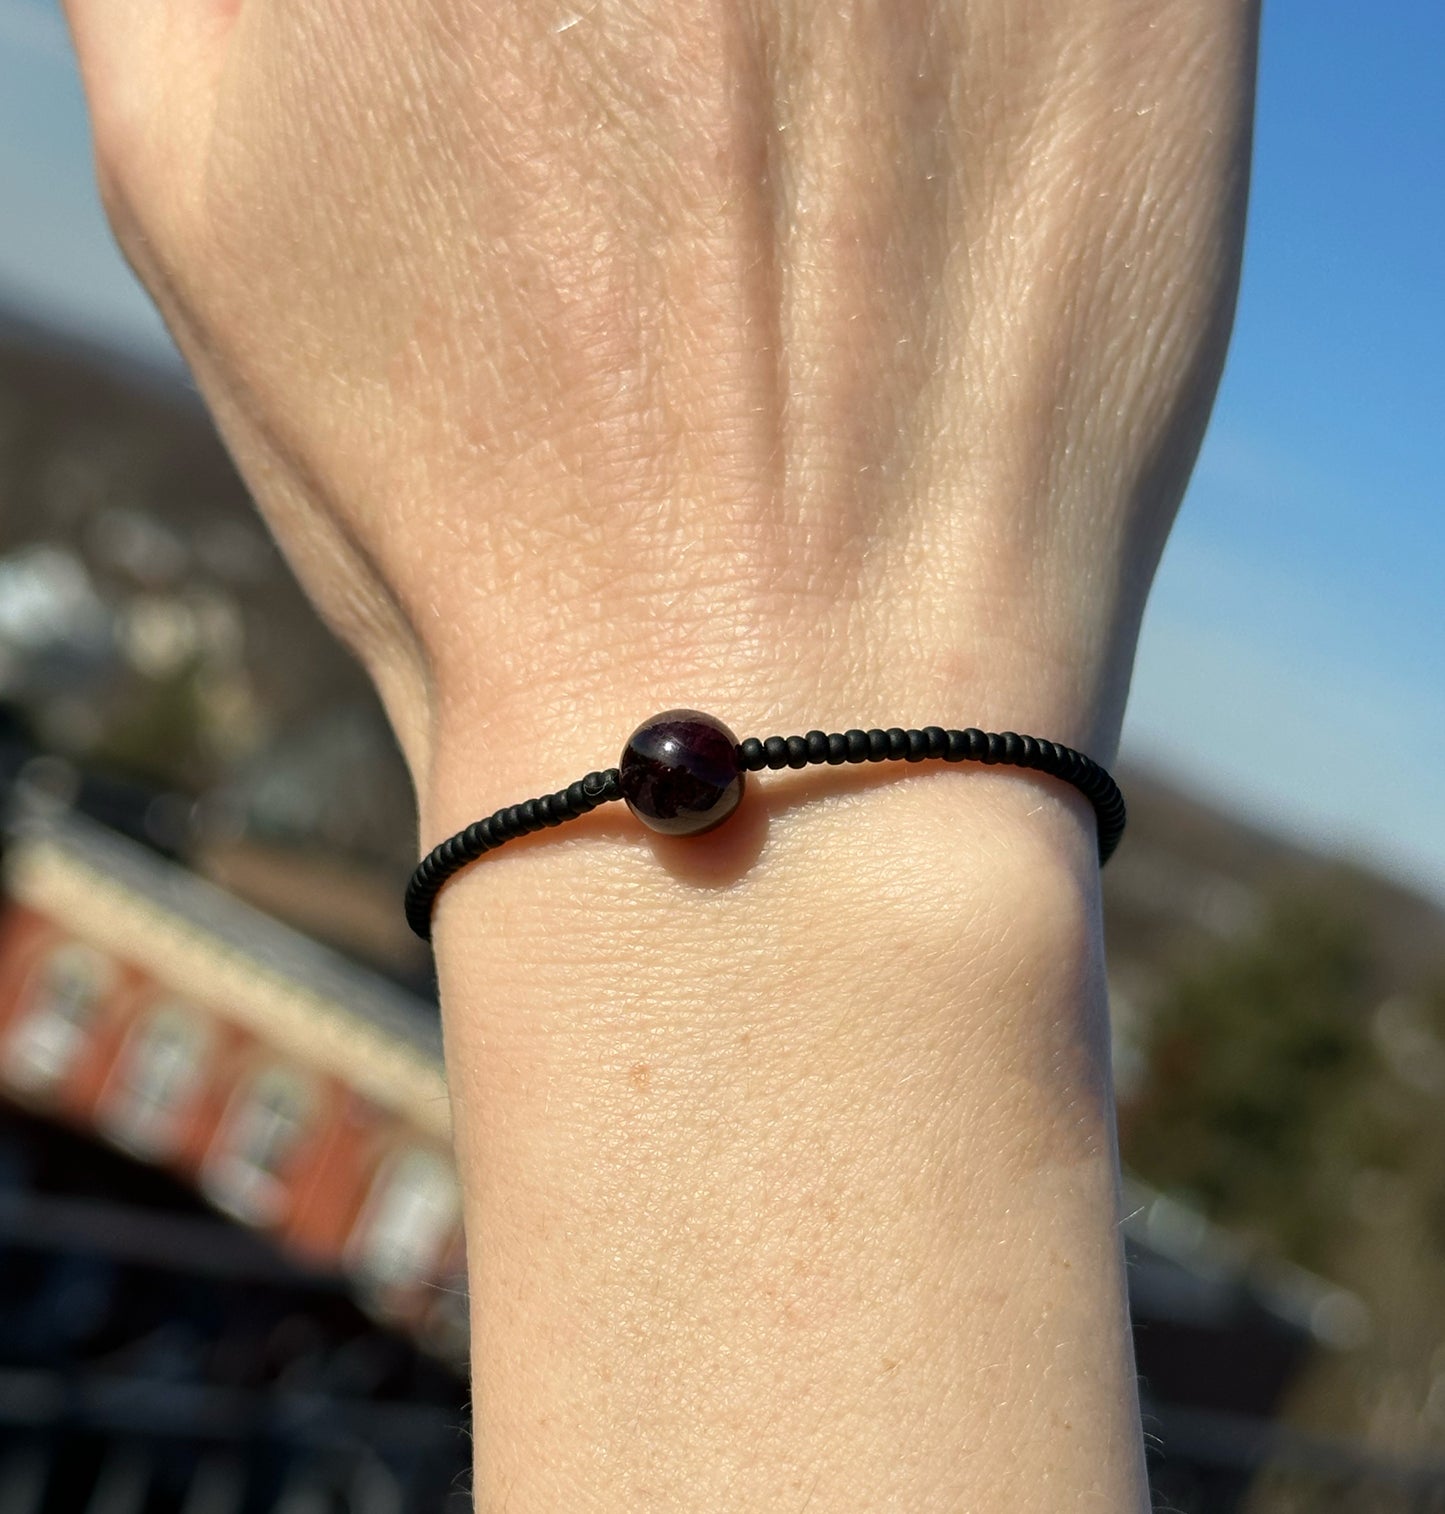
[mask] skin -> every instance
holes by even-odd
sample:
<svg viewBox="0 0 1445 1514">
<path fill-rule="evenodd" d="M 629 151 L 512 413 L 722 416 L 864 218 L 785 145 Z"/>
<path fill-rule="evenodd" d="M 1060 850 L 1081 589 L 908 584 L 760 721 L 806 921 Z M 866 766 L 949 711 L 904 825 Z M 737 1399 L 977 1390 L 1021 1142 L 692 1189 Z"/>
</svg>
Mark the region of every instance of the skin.
<svg viewBox="0 0 1445 1514">
<path fill-rule="evenodd" d="M 269 522 L 318 606 L 370 669 L 414 773 L 423 848 L 482 814 L 609 764 L 641 718 L 680 704 L 717 712 L 739 735 L 927 723 L 1031 731 L 1113 761 L 1143 605 L 1208 415 L 1233 313 L 1246 188 L 1257 10 L 1239 0 L 593 0 L 67 0 L 92 115 L 99 183 L 120 245 L 157 300 Z M 472 1277 L 477 1507 L 482 1510 L 1117 1510 L 1147 1506 L 1123 1284 L 1093 815 L 1079 795 L 1046 777 L 930 766 L 766 775 L 728 826 L 692 842 L 652 838 L 615 809 L 511 846 L 447 885 L 434 924 Z"/>
</svg>

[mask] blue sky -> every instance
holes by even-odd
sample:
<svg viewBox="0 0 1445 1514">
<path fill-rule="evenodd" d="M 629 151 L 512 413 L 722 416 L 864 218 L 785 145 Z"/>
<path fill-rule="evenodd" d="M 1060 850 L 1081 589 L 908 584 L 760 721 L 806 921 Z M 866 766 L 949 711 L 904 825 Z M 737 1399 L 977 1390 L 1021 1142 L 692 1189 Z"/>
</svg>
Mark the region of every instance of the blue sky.
<svg viewBox="0 0 1445 1514">
<path fill-rule="evenodd" d="M 1124 750 L 1276 830 L 1364 858 L 1445 899 L 1445 468 L 1440 441 L 1445 428 L 1445 97 L 1438 80 L 1445 49 L 1445 8 L 1431 0 L 1278 0 L 1266 7 L 1251 219 L 1236 335 L 1210 433 L 1149 605 L 1124 735 Z M 171 350 L 160 324 L 114 250 L 93 195 L 84 107 L 53 0 L 0 0 L 0 302 L 154 356 Z"/>
</svg>

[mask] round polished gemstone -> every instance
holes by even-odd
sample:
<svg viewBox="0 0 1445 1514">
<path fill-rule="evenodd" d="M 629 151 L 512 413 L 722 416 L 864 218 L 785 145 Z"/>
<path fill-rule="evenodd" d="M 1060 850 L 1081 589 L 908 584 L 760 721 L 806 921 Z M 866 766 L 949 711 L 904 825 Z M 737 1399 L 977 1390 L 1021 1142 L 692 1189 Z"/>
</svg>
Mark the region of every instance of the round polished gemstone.
<svg viewBox="0 0 1445 1514">
<path fill-rule="evenodd" d="M 743 795 L 745 776 L 736 756 L 737 741 L 732 732 L 715 717 L 695 710 L 679 709 L 658 714 L 639 726 L 628 741 L 620 762 L 620 783 L 624 799 L 634 815 L 652 830 L 673 835 L 693 835 L 709 830 L 733 814 Z"/>
</svg>

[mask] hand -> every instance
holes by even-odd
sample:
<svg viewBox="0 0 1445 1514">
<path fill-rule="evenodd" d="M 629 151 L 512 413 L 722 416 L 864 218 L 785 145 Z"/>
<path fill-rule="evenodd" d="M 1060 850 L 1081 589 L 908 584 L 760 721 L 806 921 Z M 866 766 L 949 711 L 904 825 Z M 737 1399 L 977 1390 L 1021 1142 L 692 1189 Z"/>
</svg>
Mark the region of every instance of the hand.
<svg viewBox="0 0 1445 1514">
<path fill-rule="evenodd" d="M 258 500 L 318 604 L 370 666 L 413 768 L 427 845 L 484 812 L 606 764 L 635 721 L 682 702 L 714 711 L 741 733 L 872 724 L 1009 726 L 1113 757 L 1143 603 L 1207 416 L 1232 315 L 1245 191 L 1256 11 L 1252 0 L 713 0 L 66 0 L 91 102 L 101 183 L 116 232 L 172 327 Z M 1092 813 L 1064 785 L 953 771 L 787 812 L 754 865 L 715 889 L 658 860 L 626 827 L 518 843 L 448 885 L 435 935 L 468 1242 L 479 1508 L 1108 1511 L 1147 1506 L 1123 1282 Z"/>
<path fill-rule="evenodd" d="M 1030 730 L 1112 758 L 1144 599 L 1207 416 L 1232 314 L 1245 189 L 1254 7 L 1239 0 L 973 0 L 717 6 L 667 0 L 518 4 L 452 0 L 68 0 L 91 107 L 102 193 L 119 239 L 171 326 L 263 510 L 322 610 L 372 669 L 418 779 L 427 843 L 495 803 L 599 764 L 637 718 L 680 701 L 719 711 L 741 729 L 941 722 Z M 482 747 L 493 776 L 483 793 L 449 753 Z M 545 774 L 532 747 L 547 732 Z"/>
</svg>

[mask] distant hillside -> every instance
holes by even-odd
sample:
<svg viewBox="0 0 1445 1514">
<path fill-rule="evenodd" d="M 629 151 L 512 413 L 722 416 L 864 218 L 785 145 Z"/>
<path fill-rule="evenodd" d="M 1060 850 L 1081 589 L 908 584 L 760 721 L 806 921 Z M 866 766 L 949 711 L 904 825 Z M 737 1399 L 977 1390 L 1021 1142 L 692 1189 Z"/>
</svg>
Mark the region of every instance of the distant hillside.
<svg viewBox="0 0 1445 1514">
<path fill-rule="evenodd" d="M 1283 891 L 1309 891 L 1344 899 L 1366 925 L 1390 971 L 1403 982 L 1427 976 L 1445 961 L 1445 912 L 1429 898 L 1381 874 L 1261 830 L 1184 791 L 1161 774 L 1124 763 L 1118 773 L 1129 804 L 1129 828 L 1123 845 L 1102 874 L 1110 947 L 1122 967 L 1134 963 L 1162 974 L 1208 953 L 1217 942 L 1239 936 L 1259 923 L 1267 899 Z"/>
</svg>

